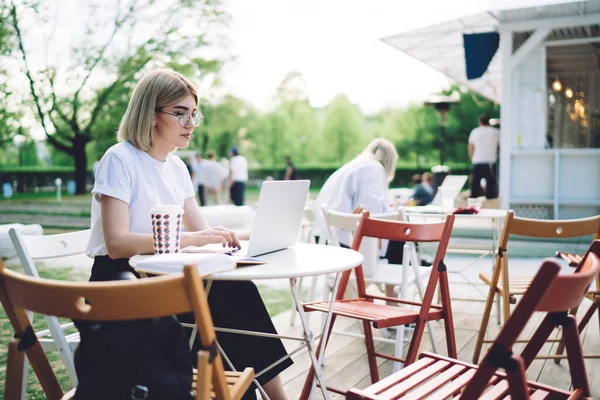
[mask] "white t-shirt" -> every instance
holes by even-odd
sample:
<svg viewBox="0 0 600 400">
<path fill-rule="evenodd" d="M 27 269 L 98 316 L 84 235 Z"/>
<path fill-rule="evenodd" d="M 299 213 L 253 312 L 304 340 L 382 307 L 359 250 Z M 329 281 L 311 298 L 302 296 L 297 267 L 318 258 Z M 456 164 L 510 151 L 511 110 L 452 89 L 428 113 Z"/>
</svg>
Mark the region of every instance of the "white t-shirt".
<svg viewBox="0 0 600 400">
<path fill-rule="evenodd" d="M 472 130 L 468 141 L 470 144 L 474 144 L 475 147 L 472 159 L 472 164 L 485 163 L 497 163 L 497 152 L 499 141 L 499 129 L 489 126 L 481 126 Z"/>
<path fill-rule="evenodd" d="M 312 210 L 316 219 L 313 225 L 313 234 L 329 238 L 326 225 L 322 211 L 322 206 L 325 205 L 330 209 L 340 212 L 347 213 L 353 212 L 358 206 L 363 205 L 364 209 L 372 214 L 392 211 L 388 205 L 387 186 L 388 186 L 384 167 L 380 162 L 364 157 L 359 157 L 343 166 L 331 175 L 321 189 L 317 198 L 313 203 Z M 338 229 L 336 233 L 338 240 L 345 245 L 351 245 L 349 233 Z"/>
<path fill-rule="evenodd" d="M 195 178 L 195 182 L 194 182 L 196 186 L 204 184 L 206 179 L 205 174 L 205 167 L 207 160 L 203 159 L 199 162 L 196 162 L 193 167 L 194 174 Z"/>
<path fill-rule="evenodd" d="M 241 155 L 237 155 L 232 158 L 230 162 L 230 166 L 232 174 L 232 178 L 234 182 L 247 182 L 248 178 L 248 165 L 247 161 L 245 157 Z"/>
<path fill-rule="evenodd" d="M 214 160 L 207 159 L 204 166 L 205 181 L 204 183 L 206 187 L 214 189 L 221 185 L 223 177 L 222 169 L 220 164 Z"/>
<path fill-rule="evenodd" d="M 108 254 L 103 237 L 101 214 L 101 205 L 99 198 L 104 195 L 112 197 L 123 201 L 129 205 L 129 233 L 139 233 L 152 234 L 152 225 L 150 215 L 150 209 L 156 205 L 178 205 L 183 207 L 186 199 L 195 197 L 194 191 L 190 176 L 184 163 L 179 157 L 169 154 L 165 162 L 154 159 L 147 153 L 137 149 L 129 142 L 122 142 L 113 146 L 106 152 L 101 161 L 96 176 L 96 180 L 92 191 L 91 234 L 86 253 L 90 257 Z"/>
</svg>

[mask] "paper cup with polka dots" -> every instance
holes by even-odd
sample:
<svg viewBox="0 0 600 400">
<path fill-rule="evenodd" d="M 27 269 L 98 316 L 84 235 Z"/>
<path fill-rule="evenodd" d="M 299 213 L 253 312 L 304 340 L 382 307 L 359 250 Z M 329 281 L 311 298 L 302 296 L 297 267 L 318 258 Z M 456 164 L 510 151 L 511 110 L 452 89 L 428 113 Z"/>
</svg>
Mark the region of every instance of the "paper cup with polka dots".
<svg viewBox="0 0 600 400">
<path fill-rule="evenodd" d="M 182 206 L 172 205 L 158 205 L 151 208 L 150 212 L 151 214 L 154 245 L 154 254 L 160 254 L 180 253 L 182 216 L 184 212 Z"/>
</svg>

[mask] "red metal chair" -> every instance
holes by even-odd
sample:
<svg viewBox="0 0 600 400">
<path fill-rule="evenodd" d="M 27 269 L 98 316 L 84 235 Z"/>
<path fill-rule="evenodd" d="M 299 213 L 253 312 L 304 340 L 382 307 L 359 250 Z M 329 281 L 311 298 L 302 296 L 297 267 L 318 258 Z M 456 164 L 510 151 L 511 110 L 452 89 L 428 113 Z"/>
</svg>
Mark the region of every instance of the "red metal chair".
<svg viewBox="0 0 600 400">
<path fill-rule="evenodd" d="M 346 395 L 346 399 L 421 399 L 428 396 L 441 399 L 459 395 L 461 399 L 501 399 L 508 395 L 514 399 L 577 399 L 589 397 L 590 391 L 585 369 L 580 338 L 575 317 L 568 314 L 569 310 L 579 305 L 591 283 L 600 271 L 600 240 L 595 240 L 578 270 L 575 274 L 559 275 L 560 267 L 555 261 L 546 260 L 542 266 L 479 366 L 428 353 L 421 354 L 419 361 L 375 384 L 365 389 L 351 389 Z M 526 380 L 525 372 L 552 332 L 557 326 L 561 326 L 566 340 L 567 352 L 573 388 L 570 392 Z M 520 355 L 513 355 L 512 348 L 534 311 L 547 313 L 529 342 Z M 496 371 L 502 367 L 506 373 Z"/>
<path fill-rule="evenodd" d="M 381 357 L 409 365 L 415 361 L 427 321 L 444 320 L 448 356 L 456 357 L 456 349 L 447 273 L 443 259 L 445 255 L 454 221 L 454 215 L 448 215 L 444 222 L 426 223 L 417 223 L 382 220 L 371 218 L 369 212 L 364 212 L 359 223 L 352 245 L 352 250 L 358 250 L 363 237 L 369 237 L 408 242 L 439 242 L 431 272 L 422 302 L 415 302 L 389 297 L 371 295 L 366 293 L 362 264 L 354 269 L 358 292 L 358 298 L 350 299 L 342 299 L 352 271 L 345 272 L 341 278 L 331 321 L 332 328 L 337 316 L 341 316 L 361 320 L 363 324 L 371 379 L 373 383 L 379 380 L 376 357 Z M 376 352 L 370 323 L 376 328 L 399 326 L 416 323 L 410 344 L 405 358 L 400 358 Z M 315 311 L 328 312 L 331 303 L 327 301 L 303 304 L 305 312 Z M 307 399 L 310 394 L 315 371 L 311 368 L 309 372 L 300 399 Z M 442 305 L 431 304 L 439 280 Z M 326 345 L 330 335 L 321 339 L 316 354 L 320 354 L 321 345 Z M 387 301 L 398 305 L 375 304 L 375 300 Z M 327 389 L 343 395 L 346 392 L 328 386 Z"/>
</svg>

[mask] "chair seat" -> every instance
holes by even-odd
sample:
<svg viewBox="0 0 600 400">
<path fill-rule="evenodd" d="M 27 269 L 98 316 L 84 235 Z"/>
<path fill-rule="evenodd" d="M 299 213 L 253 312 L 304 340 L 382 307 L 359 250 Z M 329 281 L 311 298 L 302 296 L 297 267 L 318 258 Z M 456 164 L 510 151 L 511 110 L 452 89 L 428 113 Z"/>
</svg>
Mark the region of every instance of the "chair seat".
<svg viewBox="0 0 600 400">
<path fill-rule="evenodd" d="M 225 377 L 228 387 L 231 399 L 240 399 L 243 394 L 247 391 L 254 378 L 254 370 L 251 368 L 246 368 L 241 372 L 237 372 L 225 371 Z M 192 387 L 194 394 L 196 390 L 196 386 L 198 370 L 194 368 L 193 373 L 193 380 Z M 211 382 L 210 395 L 210 399 L 216 399 L 216 395 L 212 387 L 212 383 Z"/>
<path fill-rule="evenodd" d="M 421 354 L 419 360 L 397 372 L 364 389 L 352 389 L 346 398 L 351 399 L 420 399 L 430 396 L 429 398 L 441 399 L 449 397 L 465 388 L 477 370 L 478 366 L 426 352 Z M 572 393 L 553 388 L 534 382 L 528 381 L 531 399 L 567 399 Z M 499 372 L 493 376 L 487 389 L 481 398 L 492 399 L 500 399 L 509 394 L 509 385 L 505 374 Z"/>
<path fill-rule="evenodd" d="M 333 313 L 338 316 L 342 316 L 350 318 L 370 321 L 375 328 L 382 328 L 412 323 L 416 322 L 420 311 L 399 306 L 374 303 L 366 298 L 359 298 L 357 299 L 351 299 L 337 300 L 335 303 Z M 330 301 L 322 302 L 308 303 L 303 305 L 305 311 L 308 312 L 314 311 L 329 312 Z M 438 309 L 431 309 L 428 314 L 427 320 L 436 320 L 441 319 L 443 315 L 442 310 Z"/>
<path fill-rule="evenodd" d="M 533 278 L 532 276 L 512 276 L 509 278 L 510 284 L 510 295 L 523 295 L 529 287 L 531 282 Z M 480 278 L 486 285 L 491 286 L 492 284 L 492 279 L 491 275 L 480 273 L 479 276 Z M 496 286 L 497 290 L 500 294 L 500 295 L 504 295 L 504 291 L 501 279 L 499 280 Z"/>
</svg>

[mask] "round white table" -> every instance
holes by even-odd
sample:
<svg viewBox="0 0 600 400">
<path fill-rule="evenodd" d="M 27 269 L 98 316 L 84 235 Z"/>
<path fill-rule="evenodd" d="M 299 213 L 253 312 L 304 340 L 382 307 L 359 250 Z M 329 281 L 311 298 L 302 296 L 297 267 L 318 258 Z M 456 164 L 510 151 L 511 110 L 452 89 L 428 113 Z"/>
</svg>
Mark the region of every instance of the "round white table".
<svg viewBox="0 0 600 400">
<path fill-rule="evenodd" d="M 325 346 L 322 346 L 320 354 L 316 354 L 316 344 L 305 313 L 296 283 L 298 278 L 318 275 L 335 273 L 336 277 L 330 301 L 330 306 L 322 334 L 326 338 L 330 327 L 332 314 L 341 273 L 356 267 L 363 263 L 363 256 L 355 251 L 335 246 L 330 246 L 301 243 L 286 249 L 256 257 L 267 264 L 239 267 L 230 271 L 214 273 L 202 278 L 209 281 L 208 292 L 211 280 L 238 280 L 289 279 L 293 300 L 303 326 L 304 333 L 303 337 L 282 336 L 246 331 L 218 328 L 214 330 L 219 331 L 271 337 L 277 337 L 304 342 L 300 347 L 290 352 L 288 357 L 306 346 L 315 372 L 315 377 L 320 386 L 325 399 L 330 398 L 321 372 L 321 360 Z M 134 269 L 139 262 L 151 256 L 147 255 L 136 255 L 130 259 L 129 263 Z M 256 372 L 257 377 L 283 360 L 283 358 L 263 371 Z M 264 398 L 269 398 L 259 384 L 255 381 Z M 233 368 L 226 355 L 222 352 L 225 361 Z"/>
<path fill-rule="evenodd" d="M 264 264 L 240 267 L 230 271 L 216 273 L 202 277 L 208 280 L 245 280 L 282 279 L 296 278 L 341 272 L 355 267 L 363 262 L 363 257 L 360 253 L 339 247 L 299 243 L 287 249 L 255 257 L 267 263 Z M 139 262 L 148 258 L 153 255 L 136 255 L 130 259 L 129 264 L 135 269 Z"/>
</svg>

